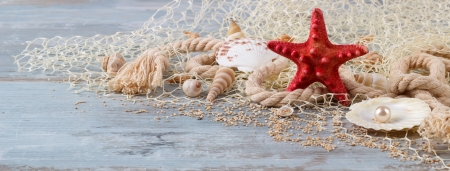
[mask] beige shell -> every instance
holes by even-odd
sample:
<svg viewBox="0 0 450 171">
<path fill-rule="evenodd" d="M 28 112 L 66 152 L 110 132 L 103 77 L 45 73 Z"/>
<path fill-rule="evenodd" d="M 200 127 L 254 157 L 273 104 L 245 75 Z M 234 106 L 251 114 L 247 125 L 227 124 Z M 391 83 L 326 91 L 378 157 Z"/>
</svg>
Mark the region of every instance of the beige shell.
<svg viewBox="0 0 450 171">
<path fill-rule="evenodd" d="M 200 37 L 200 35 L 198 34 L 199 33 L 186 31 L 183 33 L 187 35 L 189 39 L 194 39 Z"/>
<path fill-rule="evenodd" d="M 281 107 L 277 110 L 275 114 L 278 116 L 285 117 L 287 117 L 293 115 L 294 111 L 295 110 L 291 107 L 287 106 L 283 106 Z"/>
<path fill-rule="evenodd" d="M 387 90 L 387 86 L 388 84 L 386 79 L 385 76 L 382 75 L 377 73 L 359 73 L 354 75 L 355 81 L 364 85 L 365 86 L 369 86 L 374 88 L 377 89 L 386 91 Z"/>
<path fill-rule="evenodd" d="M 99 60 L 102 65 L 102 69 L 112 75 L 115 75 L 119 70 L 126 62 L 124 57 L 118 52 L 117 52 L 113 55 L 102 57 L 100 57 Z"/>
<path fill-rule="evenodd" d="M 246 37 L 244 33 L 242 32 L 240 27 L 234 22 L 236 21 L 231 20 L 230 23 L 229 29 L 228 29 L 226 41 L 233 40 L 237 38 L 244 38 Z"/>
<path fill-rule="evenodd" d="M 278 57 L 279 55 L 267 48 L 267 42 L 261 39 L 255 38 L 244 38 L 240 39 L 231 40 L 226 42 L 221 46 L 217 52 L 216 57 L 216 61 L 219 65 L 227 67 L 237 67 L 239 71 L 250 72 L 263 66 L 270 62 L 274 59 Z"/>
<path fill-rule="evenodd" d="M 227 88 L 231 85 L 235 78 L 235 74 L 233 70 L 229 68 L 225 67 L 223 67 L 218 69 L 213 80 L 208 94 L 206 99 L 208 102 L 212 102 L 215 98 Z"/>
<path fill-rule="evenodd" d="M 197 96 L 201 93 L 203 89 L 202 90 L 202 85 L 200 81 L 193 79 L 187 79 L 183 84 L 183 88 L 182 86 L 183 92 L 184 92 L 186 96 L 192 97 L 196 97 Z"/>
<path fill-rule="evenodd" d="M 350 106 L 350 112 L 346 113 L 346 117 L 350 122 L 363 127 L 372 129 L 377 130 L 398 130 L 409 129 L 413 127 L 421 124 L 425 118 L 430 115 L 431 111 L 427 103 L 419 99 L 415 98 L 407 98 L 395 99 L 387 97 L 379 97 L 357 103 Z M 391 112 L 389 121 L 385 123 L 382 123 L 375 120 L 375 110 L 380 106 L 385 106 L 389 108 Z"/>
<path fill-rule="evenodd" d="M 280 36 L 275 39 L 276 40 L 287 42 L 293 42 L 294 40 L 294 38 L 292 38 L 288 35 L 284 34 L 281 34 Z"/>
</svg>

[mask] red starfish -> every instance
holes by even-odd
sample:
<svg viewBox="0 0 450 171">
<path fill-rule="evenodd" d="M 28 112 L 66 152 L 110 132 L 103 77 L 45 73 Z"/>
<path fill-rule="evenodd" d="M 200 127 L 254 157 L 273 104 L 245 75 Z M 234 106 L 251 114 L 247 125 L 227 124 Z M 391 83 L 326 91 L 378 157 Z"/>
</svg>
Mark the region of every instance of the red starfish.
<svg viewBox="0 0 450 171">
<path fill-rule="evenodd" d="M 292 43 L 280 41 L 269 41 L 267 47 L 273 51 L 293 61 L 297 65 L 298 69 L 295 77 L 287 88 L 287 91 L 292 91 L 296 89 L 305 89 L 311 84 L 317 81 L 323 84 L 333 93 L 338 93 L 334 96 L 339 100 L 341 104 L 347 106 L 349 102 L 346 97 L 347 93 L 346 89 L 339 75 L 338 68 L 344 63 L 349 60 L 368 53 L 368 48 L 362 45 L 337 45 L 333 44 L 329 41 L 322 11 L 316 7 L 312 13 L 309 36 L 306 42 L 302 43 Z"/>
</svg>

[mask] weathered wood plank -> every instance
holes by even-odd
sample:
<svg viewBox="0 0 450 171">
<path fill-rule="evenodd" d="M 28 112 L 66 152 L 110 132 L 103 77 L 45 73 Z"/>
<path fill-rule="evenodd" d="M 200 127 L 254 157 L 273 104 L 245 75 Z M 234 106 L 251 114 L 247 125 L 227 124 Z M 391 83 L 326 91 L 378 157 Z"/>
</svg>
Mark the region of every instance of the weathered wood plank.
<svg viewBox="0 0 450 171">
<path fill-rule="evenodd" d="M 276 142 L 267 134 L 268 127 L 226 127 L 208 117 L 202 120 L 186 117 L 173 117 L 163 118 L 158 123 L 153 119 L 160 114 L 153 114 L 157 109 L 137 103 L 119 101 L 122 97 L 117 95 L 116 100 L 104 97 L 100 98 L 95 93 L 89 92 L 74 94 L 66 89 L 70 86 L 66 83 L 55 83 L 46 79 L 59 80 L 64 76 L 60 74 L 44 74 L 40 72 L 18 72 L 11 56 L 20 53 L 25 47 L 24 42 L 40 37 L 50 38 L 56 36 L 70 37 L 75 35 L 90 36 L 97 34 L 112 34 L 118 31 L 128 31 L 136 29 L 159 7 L 170 1 L 78 1 L 81 3 L 50 5 L 58 1 L 30 1 L 31 5 L 22 3 L 4 5 L 0 4 L 0 68 L 0 170 L 46 170 L 61 169 L 124 170 L 131 168 L 136 170 L 144 168 L 170 170 L 177 169 L 234 170 L 239 169 L 350 170 L 371 170 L 394 169 L 422 170 L 431 167 L 413 162 L 402 162 L 389 158 L 381 150 L 339 145 L 337 149 L 329 152 L 317 147 L 304 147 L 299 144 Z M 126 111 L 136 109 L 148 109 L 150 113 L 136 114 Z M 178 111 L 167 109 L 167 116 Z M 87 103 L 73 104 L 83 100 Z"/>
</svg>

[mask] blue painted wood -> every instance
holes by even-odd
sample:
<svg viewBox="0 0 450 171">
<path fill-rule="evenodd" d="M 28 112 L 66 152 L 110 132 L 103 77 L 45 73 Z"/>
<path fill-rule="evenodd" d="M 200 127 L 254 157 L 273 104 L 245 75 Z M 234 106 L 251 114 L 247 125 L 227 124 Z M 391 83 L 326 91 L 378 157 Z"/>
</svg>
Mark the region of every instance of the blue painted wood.
<svg viewBox="0 0 450 171">
<path fill-rule="evenodd" d="M 115 100 L 105 97 L 99 98 L 93 91 L 76 94 L 66 90 L 70 86 L 66 83 L 55 83 L 46 79 L 59 79 L 64 76 L 60 74 L 46 74 L 39 72 L 18 72 L 11 56 L 20 53 L 25 47 L 24 42 L 40 37 L 50 38 L 56 36 L 70 37 L 75 35 L 90 36 L 97 34 L 112 34 L 118 31 L 129 31 L 137 29 L 156 9 L 170 1 L 141 1 L 137 0 L 121 1 L 74 1 L 78 3 L 61 4 L 56 1 L 47 0 L 13 4 L 0 4 L 0 85 L 0 170 L 47 170 L 70 169 L 93 170 L 140 170 L 151 169 L 172 170 L 176 169 L 189 170 L 235 170 L 246 169 L 263 170 L 267 169 L 304 170 L 381 170 L 385 169 L 418 170 L 429 169 L 431 166 L 408 162 L 402 162 L 386 157 L 389 155 L 376 149 L 338 145 L 338 148 L 330 152 L 318 147 L 304 147 L 299 144 L 276 142 L 267 135 L 268 127 L 226 127 L 208 117 L 202 120 L 178 116 L 156 122 L 154 118 L 162 115 L 153 113 L 160 110 L 139 103 L 122 105 L 121 96 L 117 95 Z M 123 111 L 136 109 L 149 109 L 149 113 L 137 114 Z M 167 116 L 178 111 L 167 110 Z M 87 102 L 76 105 L 74 103 L 82 100 Z"/>
</svg>

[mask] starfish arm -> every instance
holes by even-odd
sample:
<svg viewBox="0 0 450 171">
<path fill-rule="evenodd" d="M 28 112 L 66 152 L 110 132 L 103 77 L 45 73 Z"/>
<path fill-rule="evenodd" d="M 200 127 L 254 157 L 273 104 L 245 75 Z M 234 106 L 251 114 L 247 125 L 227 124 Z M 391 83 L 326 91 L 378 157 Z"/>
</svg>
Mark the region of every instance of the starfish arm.
<svg viewBox="0 0 450 171">
<path fill-rule="evenodd" d="M 342 80 L 339 75 L 338 71 L 336 69 L 336 72 L 334 72 L 331 74 L 326 76 L 326 79 L 319 81 L 322 83 L 327 87 L 330 92 L 335 94 L 334 96 L 341 104 L 346 106 L 349 104 L 347 91 L 346 88 L 343 83 Z"/>
<path fill-rule="evenodd" d="M 304 54 L 304 52 L 302 52 L 302 49 L 305 49 L 306 45 L 305 43 L 293 43 L 281 41 L 277 41 L 273 40 L 267 43 L 267 47 L 274 52 L 291 60 L 295 63 L 298 63 L 298 59 L 300 56 L 300 54 Z"/>
<path fill-rule="evenodd" d="M 309 40 L 322 41 L 322 43 L 329 43 L 331 44 L 328 38 L 324 17 L 322 12 L 319 8 L 315 8 L 312 13 L 311 19 L 310 22 L 310 33 L 308 38 L 308 42 Z"/>
<path fill-rule="evenodd" d="M 346 62 L 347 61 L 360 56 L 367 54 L 369 51 L 367 47 L 362 45 L 351 44 L 349 45 L 333 45 L 332 49 L 334 49 L 336 50 L 332 52 L 334 53 L 329 55 L 335 55 L 334 58 L 336 58 L 338 62 L 337 61 L 337 65 L 340 65 Z"/>
<path fill-rule="evenodd" d="M 297 89 L 304 89 L 308 87 L 311 84 L 315 82 L 315 80 L 310 77 L 306 77 L 305 74 L 303 74 L 301 70 L 298 70 L 294 78 L 289 85 L 286 90 L 289 91 L 293 91 Z"/>
</svg>

